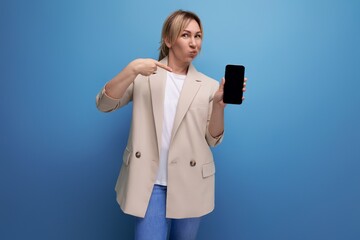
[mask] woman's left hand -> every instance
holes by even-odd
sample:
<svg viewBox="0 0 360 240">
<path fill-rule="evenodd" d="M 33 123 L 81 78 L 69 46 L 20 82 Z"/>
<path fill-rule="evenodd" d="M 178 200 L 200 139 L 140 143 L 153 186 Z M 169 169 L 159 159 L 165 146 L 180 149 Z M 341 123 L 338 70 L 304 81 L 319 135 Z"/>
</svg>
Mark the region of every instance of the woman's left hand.
<svg viewBox="0 0 360 240">
<path fill-rule="evenodd" d="M 223 101 L 224 88 L 225 80 L 223 77 L 222 80 L 219 86 L 219 88 L 216 92 L 214 96 L 213 102 L 214 106 L 219 106 L 223 108 L 225 108 L 226 104 Z M 244 82 L 242 91 L 245 92 L 246 90 L 246 84 L 247 78 L 244 78 Z M 242 97 L 243 102 L 245 99 L 245 97 Z"/>
</svg>

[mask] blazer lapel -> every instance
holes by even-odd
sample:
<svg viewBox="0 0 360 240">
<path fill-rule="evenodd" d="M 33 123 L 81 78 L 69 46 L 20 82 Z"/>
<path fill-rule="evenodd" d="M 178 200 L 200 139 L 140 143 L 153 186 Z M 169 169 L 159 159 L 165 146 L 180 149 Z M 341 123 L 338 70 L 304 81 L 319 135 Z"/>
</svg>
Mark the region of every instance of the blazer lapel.
<svg viewBox="0 0 360 240">
<path fill-rule="evenodd" d="M 182 89 L 180 95 L 177 108 L 172 131 L 172 135 L 171 140 L 173 139 L 177 131 L 180 124 L 189 108 L 190 105 L 197 93 L 201 85 L 201 80 L 198 76 L 198 72 L 192 64 L 190 64 L 186 78 Z"/>
<path fill-rule="evenodd" d="M 157 73 L 152 75 L 149 77 L 149 81 L 151 96 L 153 112 L 157 140 L 158 150 L 158 151 L 160 155 L 160 150 L 162 138 L 162 127 L 163 123 L 164 105 L 165 84 L 166 82 L 167 74 L 166 70 L 163 69 L 159 67 L 157 69 Z M 160 62 L 164 64 L 167 64 L 167 58 L 166 58 L 161 61 Z"/>
</svg>

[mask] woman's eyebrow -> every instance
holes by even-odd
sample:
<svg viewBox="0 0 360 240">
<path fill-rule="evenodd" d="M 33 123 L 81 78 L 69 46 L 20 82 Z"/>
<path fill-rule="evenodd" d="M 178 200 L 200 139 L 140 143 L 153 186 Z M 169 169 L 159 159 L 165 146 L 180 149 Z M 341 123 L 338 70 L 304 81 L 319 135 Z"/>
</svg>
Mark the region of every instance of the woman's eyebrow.
<svg viewBox="0 0 360 240">
<path fill-rule="evenodd" d="M 183 32 L 191 33 L 191 31 L 189 30 L 184 29 Z M 194 32 L 197 33 L 202 33 L 202 31 L 196 31 L 198 32 Z"/>
</svg>

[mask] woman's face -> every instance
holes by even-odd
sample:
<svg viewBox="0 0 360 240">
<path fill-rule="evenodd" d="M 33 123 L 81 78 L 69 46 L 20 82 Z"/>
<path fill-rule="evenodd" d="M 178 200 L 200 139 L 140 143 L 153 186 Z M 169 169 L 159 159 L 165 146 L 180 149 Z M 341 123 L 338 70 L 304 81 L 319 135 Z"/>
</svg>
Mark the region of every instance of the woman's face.
<svg viewBox="0 0 360 240">
<path fill-rule="evenodd" d="M 198 24 L 195 20 L 191 20 L 185 28 L 180 34 L 180 35 L 173 44 L 167 44 L 169 48 L 169 54 L 172 54 L 175 60 L 184 63 L 191 63 L 193 59 L 197 56 L 201 49 L 202 39 L 202 33 Z"/>
</svg>

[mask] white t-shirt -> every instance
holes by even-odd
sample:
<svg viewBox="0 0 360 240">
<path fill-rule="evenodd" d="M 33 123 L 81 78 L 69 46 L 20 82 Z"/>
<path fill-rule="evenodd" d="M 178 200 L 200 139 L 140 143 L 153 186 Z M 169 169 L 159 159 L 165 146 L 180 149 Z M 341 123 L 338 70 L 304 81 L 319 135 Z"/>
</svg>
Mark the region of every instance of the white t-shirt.
<svg viewBox="0 0 360 240">
<path fill-rule="evenodd" d="M 159 168 L 155 184 L 167 186 L 167 169 L 168 155 L 171 138 L 171 135 L 178 102 L 183 85 L 186 75 L 182 75 L 176 74 L 169 72 L 167 72 L 167 76 L 165 89 L 164 104 L 164 110 L 162 132 L 162 139 L 160 153 L 160 157 Z"/>
</svg>

